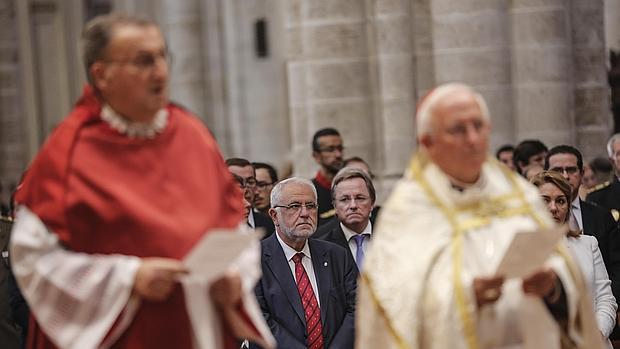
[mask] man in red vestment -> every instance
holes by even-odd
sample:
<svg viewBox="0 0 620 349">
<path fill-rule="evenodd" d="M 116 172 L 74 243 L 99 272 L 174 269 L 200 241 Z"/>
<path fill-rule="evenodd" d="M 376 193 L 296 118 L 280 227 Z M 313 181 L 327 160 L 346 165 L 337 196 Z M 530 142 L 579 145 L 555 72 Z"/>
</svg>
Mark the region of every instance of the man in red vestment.
<svg viewBox="0 0 620 349">
<path fill-rule="evenodd" d="M 53 132 L 30 167 L 16 198 L 20 206 L 11 244 L 11 252 L 16 276 L 34 315 L 28 343 L 29 348 L 223 348 L 238 348 L 238 338 L 246 338 L 269 344 L 273 341 L 253 298 L 249 296 L 257 276 L 251 274 L 260 268 L 258 250 L 254 259 L 246 256 L 243 261 L 256 260 L 255 264 L 247 263 L 210 284 L 204 293 L 213 306 L 208 323 L 197 324 L 187 307 L 191 300 L 178 281 L 187 271 L 181 260 L 208 231 L 215 228 L 237 228 L 242 218 L 242 195 L 225 166 L 216 143 L 209 132 L 195 116 L 168 101 L 168 57 L 165 40 L 157 26 L 150 20 L 122 15 L 108 15 L 96 18 L 88 24 L 83 34 L 84 59 L 90 84 L 72 112 Z M 202 331 L 211 331 L 209 344 Z"/>
</svg>

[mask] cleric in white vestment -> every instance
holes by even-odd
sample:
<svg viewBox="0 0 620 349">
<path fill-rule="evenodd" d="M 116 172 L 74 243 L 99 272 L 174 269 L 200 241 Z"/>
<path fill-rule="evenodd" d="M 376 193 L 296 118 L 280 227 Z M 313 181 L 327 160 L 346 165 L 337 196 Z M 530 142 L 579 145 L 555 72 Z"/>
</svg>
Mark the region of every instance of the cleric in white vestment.
<svg viewBox="0 0 620 349">
<path fill-rule="evenodd" d="M 372 248 L 368 252 L 360 283 L 356 324 L 356 348 L 433 348 L 467 349 L 482 348 L 602 348 L 601 336 L 596 326 L 591 303 L 579 270 L 566 252 L 565 246 L 559 245 L 545 263 L 527 277 L 507 279 L 494 272 L 516 232 L 535 232 L 554 225 L 536 189 L 487 155 L 490 121 L 488 110 L 482 97 L 467 86 L 460 84 L 446 84 L 436 88 L 420 102 L 416 117 L 419 149 L 403 177 L 397 184 L 379 216 Z"/>
</svg>

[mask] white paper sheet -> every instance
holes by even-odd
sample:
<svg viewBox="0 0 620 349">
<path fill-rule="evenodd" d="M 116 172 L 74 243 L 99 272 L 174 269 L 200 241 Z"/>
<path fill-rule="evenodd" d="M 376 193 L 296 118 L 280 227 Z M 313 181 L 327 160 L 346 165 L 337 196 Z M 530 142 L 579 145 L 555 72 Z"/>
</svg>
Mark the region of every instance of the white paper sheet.
<svg viewBox="0 0 620 349">
<path fill-rule="evenodd" d="M 502 275 L 507 278 L 526 277 L 542 266 L 549 257 L 560 240 L 566 234 L 567 226 L 557 226 L 549 229 L 542 230 L 535 232 L 520 232 L 515 234 L 500 263 L 496 271 L 495 275 Z"/>
<path fill-rule="evenodd" d="M 203 280 L 210 281 L 226 272 L 240 256 L 244 250 L 246 250 L 251 246 L 252 242 L 258 240 L 254 232 L 250 233 L 237 230 L 230 230 L 223 229 L 211 231 L 205 235 L 184 258 L 184 263 L 189 270 L 188 279 L 199 278 Z"/>
</svg>

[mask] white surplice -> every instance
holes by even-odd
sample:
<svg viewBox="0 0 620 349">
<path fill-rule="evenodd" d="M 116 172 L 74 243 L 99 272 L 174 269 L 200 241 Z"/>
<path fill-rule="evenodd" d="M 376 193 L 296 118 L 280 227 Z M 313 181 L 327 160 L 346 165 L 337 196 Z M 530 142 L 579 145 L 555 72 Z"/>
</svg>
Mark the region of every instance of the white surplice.
<svg viewBox="0 0 620 349">
<path fill-rule="evenodd" d="M 541 299 L 523 295 L 520 279 L 510 279 L 505 282 L 500 300 L 477 310 L 472 285 L 474 277 L 492 276 L 514 234 L 520 231 L 534 231 L 553 224 L 536 188 L 489 160 L 484 164 L 479 182 L 465 188 L 457 188 L 441 170 L 422 155 L 417 155 L 405 176 L 397 183 L 378 220 L 373 244 L 367 254 L 360 284 L 356 317 L 356 348 L 466 349 L 489 348 L 507 348 L 546 349 L 561 348 L 562 333 Z M 568 305 L 568 337 L 580 348 L 599 348 L 602 343 L 596 327 L 591 305 L 578 269 L 566 253 L 555 253 L 545 263 L 555 271 L 563 285 Z"/>
<path fill-rule="evenodd" d="M 49 231 L 37 216 L 22 205 L 18 210 L 11 237 L 11 257 L 13 270 L 21 290 L 42 329 L 58 347 L 74 349 L 105 348 L 110 347 L 129 325 L 140 305 L 140 298 L 132 294 L 134 278 L 140 263 L 139 257 L 120 255 L 97 255 L 73 252 L 62 247 L 56 234 Z M 214 306 L 208 296 L 209 283 L 194 279 L 183 283 L 186 299 L 186 306 L 193 328 L 195 348 L 214 349 L 223 347 L 221 325 Z M 275 343 L 254 297 L 253 287 L 260 276 L 260 248 L 257 241 L 230 267 L 241 275 L 244 309 L 266 343 L 274 347 Z M 116 326 L 110 331 L 116 321 Z"/>
</svg>

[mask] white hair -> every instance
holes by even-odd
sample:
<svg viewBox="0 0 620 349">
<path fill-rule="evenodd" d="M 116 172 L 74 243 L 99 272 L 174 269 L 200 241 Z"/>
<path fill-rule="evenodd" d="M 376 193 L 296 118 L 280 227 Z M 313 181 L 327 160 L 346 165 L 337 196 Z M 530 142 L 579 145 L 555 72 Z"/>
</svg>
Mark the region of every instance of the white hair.
<svg viewBox="0 0 620 349">
<path fill-rule="evenodd" d="M 317 192 L 315 187 L 313 183 L 309 180 L 304 178 L 297 177 L 293 177 L 281 181 L 277 183 L 270 194 L 271 208 L 273 208 L 278 205 L 282 204 L 281 199 L 282 201 L 282 193 L 284 189 L 287 185 L 294 184 L 300 184 L 305 185 L 311 188 L 314 195 L 315 203 L 317 200 Z"/>
<path fill-rule="evenodd" d="M 484 119 L 490 122 L 490 116 L 487 105 L 483 97 L 469 86 L 461 83 L 447 83 L 439 86 L 432 90 L 424 97 L 420 100 L 416 116 L 416 125 L 418 138 L 430 133 L 432 130 L 432 120 L 434 116 L 434 109 L 438 102 L 450 95 L 455 93 L 464 91 L 470 93 L 474 98 L 478 104 Z"/>
<path fill-rule="evenodd" d="M 614 157 L 613 150 L 613 146 L 615 142 L 620 141 L 620 133 L 615 133 L 617 134 L 612 135 L 608 141 L 606 146 L 608 154 L 609 157 L 612 158 Z"/>
</svg>

